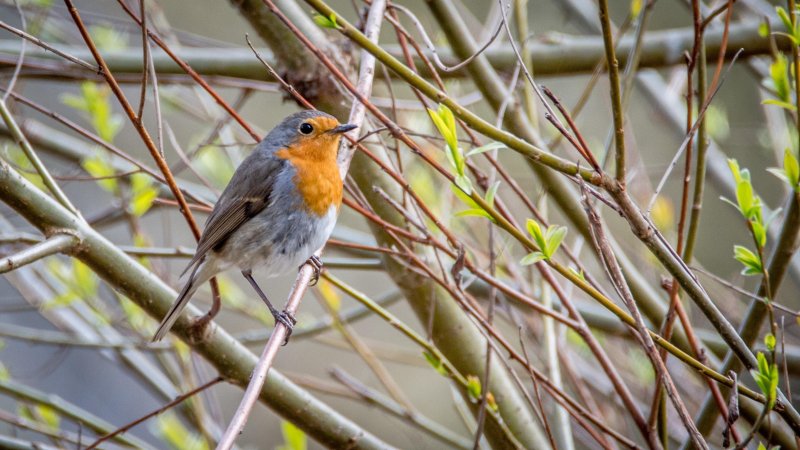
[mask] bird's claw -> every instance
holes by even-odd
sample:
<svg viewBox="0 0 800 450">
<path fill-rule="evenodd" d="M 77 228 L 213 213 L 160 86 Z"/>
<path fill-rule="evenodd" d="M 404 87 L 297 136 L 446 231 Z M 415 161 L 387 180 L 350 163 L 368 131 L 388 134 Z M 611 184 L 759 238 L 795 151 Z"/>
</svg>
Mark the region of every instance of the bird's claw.
<svg viewBox="0 0 800 450">
<path fill-rule="evenodd" d="M 311 266 L 314 271 L 311 279 L 309 282 L 309 286 L 314 286 L 318 283 L 323 266 L 323 262 L 316 255 L 312 255 L 307 262 Z"/>
<path fill-rule="evenodd" d="M 277 311 L 273 312 L 273 316 L 275 320 L 276 325 L 279 323 L 283 324 L 287 329 L 287 333 L 283 343 L 281 344 L 285 346 L 288 342 L 293 330 L 294 325 L 298 322 L 296 320 L 292 314 L 285 310 L 278 312 Z"/>
</svg>

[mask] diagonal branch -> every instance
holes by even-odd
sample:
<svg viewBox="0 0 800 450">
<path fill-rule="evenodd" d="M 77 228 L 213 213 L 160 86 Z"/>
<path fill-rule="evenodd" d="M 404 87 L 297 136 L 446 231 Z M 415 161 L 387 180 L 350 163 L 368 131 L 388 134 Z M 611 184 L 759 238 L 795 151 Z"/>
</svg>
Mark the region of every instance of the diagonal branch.
<svg viewBox="0 0 800 450">
<path fill-rule="evenodd" d="M 26 265 L 48 256 L 58 253 L 67 251 L 79 244 L 80 238 L 75 234 L 66 232 L 62 232 L 52 236 L 45 240 L 35 244 L 13 255 L 0 259 L 0 273 L 5 273 Z"/>
<path fill-rule="evenodd" d="M 594 241 L 602 260 L 604 266 L 614 287 L 635 320 L 635 327 L 644 349 L 674 406 L 678 412 L 682 422 L 688 433 L 690 438 L 697 449 L 709 449 L 703 437 L 699 432 L 683 402 L 677 389 L 667 369 L 664 361 L 656 351 L 654 341 L 650 335 L 631 293 L 623 274 L 606 237 L 600 217 L 589 202 L 584 190 L 582 198 L 592 229 Z"/>
</svg>

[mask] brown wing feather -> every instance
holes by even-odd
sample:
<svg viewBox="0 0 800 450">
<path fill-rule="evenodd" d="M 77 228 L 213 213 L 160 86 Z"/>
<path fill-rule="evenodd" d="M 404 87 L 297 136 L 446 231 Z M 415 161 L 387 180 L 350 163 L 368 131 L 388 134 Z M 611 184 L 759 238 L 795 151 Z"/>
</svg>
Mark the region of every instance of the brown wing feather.
<svg viewBox="0 0 800 450">
<path fill-rule="evenodd" d="M 277 173 L 281 170 L 285 160 L 272 156 L 257 155 L 255 151 L 239 166 L 217 202 L 208 219 L 194 256 L 184 271 L 188 271 L 192 266 L 203 259 L 210 250 L 225 242 L 231 234 L 248 219 L 259 213 L 267 207 Z"/>
</svg>

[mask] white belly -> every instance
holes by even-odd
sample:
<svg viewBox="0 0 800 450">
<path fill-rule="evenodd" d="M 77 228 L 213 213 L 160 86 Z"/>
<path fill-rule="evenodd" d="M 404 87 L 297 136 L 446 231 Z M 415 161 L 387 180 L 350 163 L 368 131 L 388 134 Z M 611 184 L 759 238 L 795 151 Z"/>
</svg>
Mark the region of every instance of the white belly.
<svg viewBox="0 0 800 450">
<path fill-rule="evenodd" d="M 296 271 L 305 262 L 320 248 L 326 243 L 332 232 L 337 219 L 337 212 L 336 208 L 332 206 L 328 211 L 328 213 L 320 218 L 316 224 L 316 230 L 309 237 L 305 244 L 298 245 L 298 251 L 285 253 L 279 252 L 274 252 L 262 262 L 263 271 L 269 277 L 277 276 Z M 261 272 L 261 267 L 255 267 Z"/>
</svg>

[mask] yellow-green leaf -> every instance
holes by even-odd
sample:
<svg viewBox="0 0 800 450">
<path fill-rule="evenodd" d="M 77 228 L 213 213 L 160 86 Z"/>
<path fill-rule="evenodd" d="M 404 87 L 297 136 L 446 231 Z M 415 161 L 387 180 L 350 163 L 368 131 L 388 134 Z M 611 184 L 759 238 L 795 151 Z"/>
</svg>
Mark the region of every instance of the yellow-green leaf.
<svg viewBox="0 0 800 450">
<path fill-rule="evenodd" d="M 304 432 L 289 421 L 281 421 L 281 429 L 285 443 L 281 446 L 281 450 L 306 450 L 307 446 L 307 438 Z"/>
</svg>

